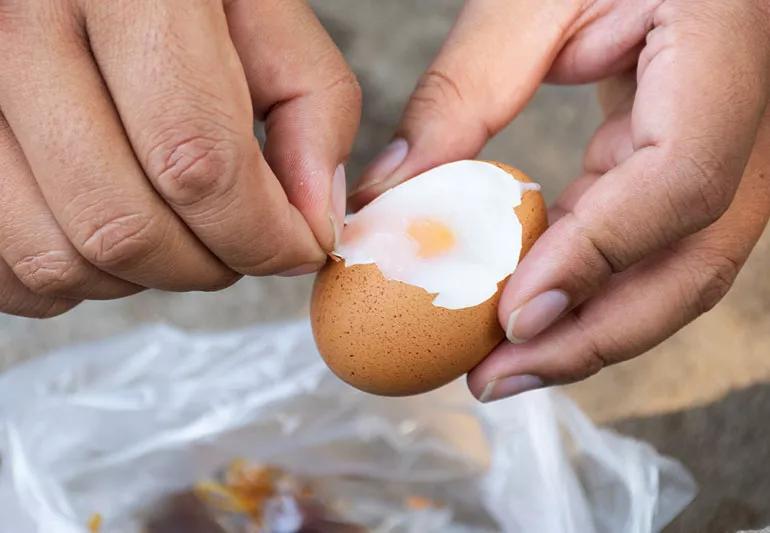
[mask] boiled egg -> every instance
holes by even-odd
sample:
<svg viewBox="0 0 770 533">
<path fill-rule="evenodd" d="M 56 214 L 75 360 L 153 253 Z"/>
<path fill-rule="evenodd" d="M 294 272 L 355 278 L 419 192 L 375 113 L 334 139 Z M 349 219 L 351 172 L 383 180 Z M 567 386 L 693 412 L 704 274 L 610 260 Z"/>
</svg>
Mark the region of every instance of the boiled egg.
<svg viewBox="0 0 770 533">
<path fill-rule="evenodd" d="M 538 186 L 518 169 L 498 163 L 467 160 L 441 165 L 387 191 L 357 213 L 348 216 L 334 257 L 317 275 L 311 303 L 311 323 L 320 354 L 335 374 L 358 389 L 382 395 L 398 396 L 422 393 L 445 384 L 473 369 L 504 337 L 495 311 L 504 282 L 547 225 L 546 209 Z"/>
</svg>

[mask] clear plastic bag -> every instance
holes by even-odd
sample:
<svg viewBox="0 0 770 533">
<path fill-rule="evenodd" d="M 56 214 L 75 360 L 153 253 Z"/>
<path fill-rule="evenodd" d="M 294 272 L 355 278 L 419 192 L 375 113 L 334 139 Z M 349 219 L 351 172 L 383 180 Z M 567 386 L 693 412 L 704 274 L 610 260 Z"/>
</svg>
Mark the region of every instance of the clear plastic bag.
<svg viewBox="0 0 770 533">
<path fill-rule="evenodd" d="M 148 516 L 165 501 L 214 476 L 235 459 L 272 466 L 315 486 L 323 505 L 339 519 L 375 532 L 656 532 L 677 515 L 696 493 L 693 479 L 680 464 L 657 454 L 650 446 L 595 427 L 569 399 L 554 391 L 539 391 L 484 407 L 473 402 L 461 382 L 432 393 L 405 399 L 381 398 L 358 392 L 333 377 L 318 356 L 306 321 L 258 326 L 245 331 L 216 334 L 191 334 L 160 326 L 143 328 L 126 336 L 60 351 L 12 369 L 0 378 L 0 532 L 79 533 L 87 530 L 88 521 L 98 512 L 103 533 L 146 532 Z M 261 529 L 241 524 L 243 531 L 298 531 L 302 513 L 293 497 L 276 493 L 264 515 Z"/>
</svg>

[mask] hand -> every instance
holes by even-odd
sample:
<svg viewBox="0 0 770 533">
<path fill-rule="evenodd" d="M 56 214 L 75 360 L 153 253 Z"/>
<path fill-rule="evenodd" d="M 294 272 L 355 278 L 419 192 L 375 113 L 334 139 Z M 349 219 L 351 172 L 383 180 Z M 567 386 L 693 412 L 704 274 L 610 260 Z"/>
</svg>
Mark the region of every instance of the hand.
<svg viewBox="0 0 770 533">
<path fill-rule="evenodd" d="M 469 0 L 439 55 L 420 82 L 404 114 L 396 140 L 368 170 L 353 200 L 358 206 L 397 183 L 439 163 L 475 156 L 489 138 L 514 118 L 542 81 L 576 84 L 602 80 L 600 94 L 606 118 L 587 149 L 584 174 L 567 188 L 551 210 L 552 224 L 510 278 L 499 305 L 499 319 L 510 341 L 502 344 L 468 375 L 470 389 L 485 402 L 539 387 L 584 379 L 606 366 L 643 353 L 716 304 L 727 291 L 767 223 L 770 208 L 770 117 L 765 116 L 770 78 L 770 8 L 762 0 L 647 0 L 641 1 Z"/>
<path fill-rule="evenodd" d="M 59 314 L 85 299 L 115 299 L 148 288 L 178 291 L 220 289 L 234 282 L 239 276 L 311 271 L 323 264 L 344 216 L 344 167 L 360 117 L 360 90 L 345 61 L 304 0 L 155 1 L 151 0 L 13 0 L 0 3 L 0 110 L 0 312 L 41 317 Z M 266 122 L 267 141 L 263 153 L 253 133 L 254 116 Z"/>
</svg>

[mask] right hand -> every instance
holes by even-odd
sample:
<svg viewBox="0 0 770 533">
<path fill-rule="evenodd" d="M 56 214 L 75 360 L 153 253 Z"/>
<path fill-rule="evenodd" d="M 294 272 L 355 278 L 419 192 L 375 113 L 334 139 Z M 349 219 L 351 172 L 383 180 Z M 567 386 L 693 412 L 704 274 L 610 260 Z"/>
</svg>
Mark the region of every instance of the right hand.
<svg viewBox="0 0 770 533">
<path fill-rule="evenodd" d="M 770 5 L 764 0 L 469 0 L 440 52 L 420 82 L 404 112 L 397 137 L 369 169 L 352 202 L 360 206 L 400 182 L 443 162 L 474 157 L 487 140 L 518 114 L 544 79 L 571 84 L 601 82 L 605 120 L 588 146 L 583 174 L 566 188 L 551 210 L 551 225 L 511 275 L 500 298 L 498 318 L 510 341 L 499 346 L 469 374 L 469 387 L 481 401 L 491 401 L 534 388 L 584 379 L 604 367 L 639 356 L 715 305 L 726 294 L 770 218 L 770 182 L 767 177 L 770 148 L 770 48 Z"/>
<path fill-rule="evenodd" d="M 11 0 L 0 2 L 0 52 L 5 61 L 0 73 L 0 312 L 37 317 L 55 316 L 86 299 L 117 299 L 148 288 L 178 291 L 220 289 L 244 275 L 309 272 L 319 268 L 332 248 L 345 211 L 344 162 L 349 154 L 360 116 L 360 90 L 353 74 L 309 7 L 303 0 L 164 0 Z M 266 122 L 267 140 L 263 153 L 253 133 L 254 116 Z"/>
</svg>

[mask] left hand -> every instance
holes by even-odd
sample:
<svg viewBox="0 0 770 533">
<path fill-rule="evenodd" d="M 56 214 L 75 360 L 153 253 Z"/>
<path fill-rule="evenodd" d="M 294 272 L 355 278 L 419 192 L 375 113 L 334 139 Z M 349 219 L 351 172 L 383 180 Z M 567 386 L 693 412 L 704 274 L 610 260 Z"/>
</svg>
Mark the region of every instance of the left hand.
<svg viewBox="0 0 770 533">
<path fill-rule="evenodd" d="M 342 55 L 305 0 L 0 0 L 0 239 L 0 313 L 45 319 L 68 311 L 83 301 L 123 298 L 148 288 L 173 291 L 220 290 L 245 275 L 296 275 L 320 269 L 334 245 L 345 215 L 345 162 L 352 146 L 360 116 L 360 87 Z M 265 124 L 266 142 L 261 147 L 253 132 L 255 117 Z"/>
<path fill-rule="evenodd" d="M 770 215 L 770 117 L 765 115 L 770 75 L 770 8 L 762 0 L 646 0 L 632 3 L 624 0 L 469 0 L 437 59 L 421 80 L 405 112 L 396 139 L 370 167 L 351 201 L 360 206 L 393 185 L 446 161 L 474 157 L 490 137 L 515 118 L 543 80 L 577 84 L 598 81 L 606 119 L 587 149 L 584 174 L 567 188 L 551 211 L 552 224 L 510 278 L 499 305 L 499 319 L 511 342 L 502 344 L 468 375 L 471 391 L 487 402 L 538 387 L 584 379 L 608 365 L 632 358 L 651 348 L 712 307 L 724 296 L 763 230 Z"/>
</svg>

